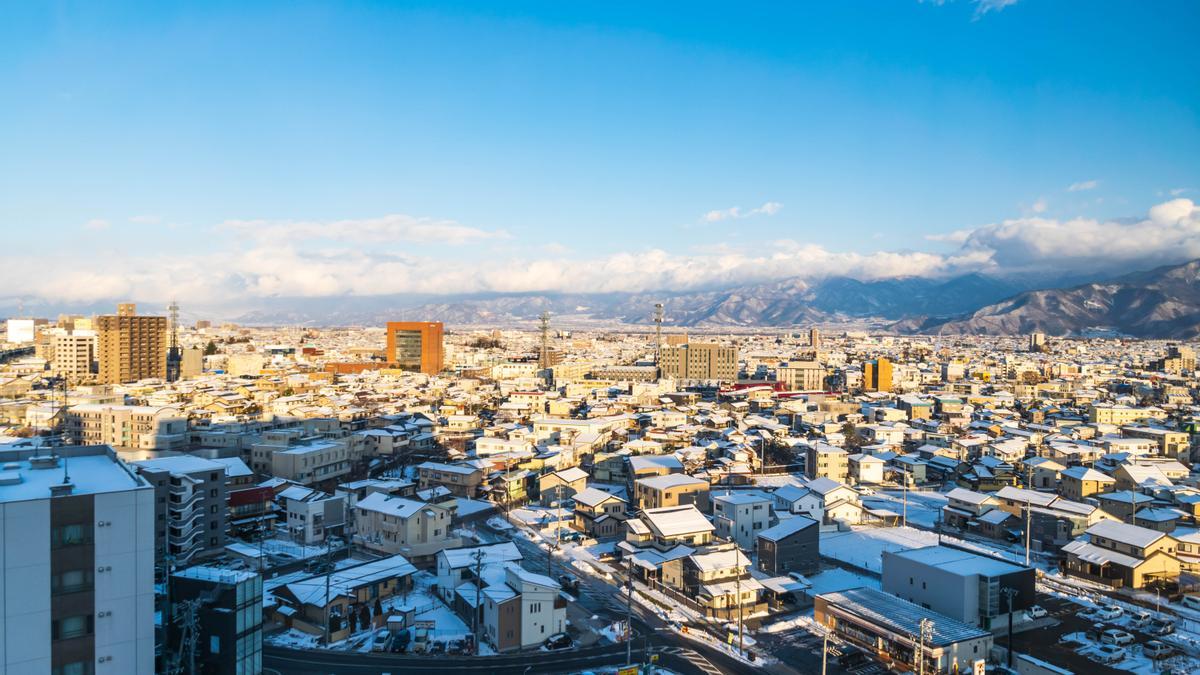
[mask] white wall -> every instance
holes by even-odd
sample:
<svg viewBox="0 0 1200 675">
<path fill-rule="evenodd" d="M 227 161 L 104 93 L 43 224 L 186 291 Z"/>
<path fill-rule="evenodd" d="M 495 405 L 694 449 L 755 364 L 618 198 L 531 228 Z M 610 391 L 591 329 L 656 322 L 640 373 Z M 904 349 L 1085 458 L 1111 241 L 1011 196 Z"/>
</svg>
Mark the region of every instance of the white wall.
<svg viewBox="0 0 1200 675">
<path fill-rule="evenodd" d="M 20 673 L 47 673 L 51 671 L 50 545 L 50 517 L 48 500 L 0 503 L 0 555 L 3 563 L 0 584 L 0 622 L 0 671 L 13 675 Z"/>
<path fill-rule="evenodd" d="M 99 494 L 95 495 L 95 552 L 97 572 L 95 576 L 95 652 L 97 661 L 96 674 L 153 674 L 153 490 L 141 490 Z"/>
</svg>

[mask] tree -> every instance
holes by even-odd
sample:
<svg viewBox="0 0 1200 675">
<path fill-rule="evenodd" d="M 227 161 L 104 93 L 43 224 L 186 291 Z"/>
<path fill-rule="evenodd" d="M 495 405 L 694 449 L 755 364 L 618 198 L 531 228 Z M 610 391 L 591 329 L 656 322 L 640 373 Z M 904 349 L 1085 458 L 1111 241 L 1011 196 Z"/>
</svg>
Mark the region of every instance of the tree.
<svg viewBox="0 0 1200 675">
<path fill-rule="evenodd" d="M 857 430 L 853 422 L 847 420 L 843 425 L 841 430 L 845 440 L 845 446 L 847 450 L 852 450 L 856 452 L 863 446 L 864 440 Z"/>
<path fill-rule="evenodd" d="M 209 356 L 214 355 L 219 351 L 214 341 L 210 340 L 205 347 L 203 352 L 205 356 Z"/>
</svg>

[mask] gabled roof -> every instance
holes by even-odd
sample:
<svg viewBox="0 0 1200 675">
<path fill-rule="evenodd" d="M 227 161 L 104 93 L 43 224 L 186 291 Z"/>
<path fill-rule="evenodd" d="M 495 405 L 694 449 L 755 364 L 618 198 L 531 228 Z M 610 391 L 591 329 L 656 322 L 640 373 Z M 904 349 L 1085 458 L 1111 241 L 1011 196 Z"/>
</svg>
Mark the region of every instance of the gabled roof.
<svg viewBox="0 0 1200 675">
<path fill-rule="evenodd" d="M 675 536 L 700 532 L 710 532 L 716 529 L 712 523 L 693 505 L 643 510 L 643 518 L 647 524 L 663 536 Z"/>
<path fill-rule="evenodd" d="M 1093 481 L 1111 483 L 1115 483 L 1116 479 L 1104 473 L 1093 468 L 1082 466 L 1075 466 L 1061 472 L 1061 476 L 1069 477 L 1081 481 Z"/>
<path fill-rule="evenodd" d="M 1161 532 L 1133 525 L 1111 520 L 1101 520 L 1087 529 L 1086 533 L 1090 538 L 1099 537 L 1131 545 L 1140 548 L 1144 548 L 1154 543 L 1167 535 Z"/>
<path fill-rule="evenodd" d="M 613 499 L 622 502 L 626 501 L 617 496 L 597 488 L 588 487 L 575 493 L 573 498 L 577 503 L 592 507 L 598 506 L 608 500 Z"/>
<path fill-rule="evenodd" d="M 782 540 L 808 528 L 818 524 L 816 520 L 803 516 L 796 515 L 790 518 L 783 519 L 779 524 L 761 531 L 756 535 L 760 538 L 770 541 L 778 541 Z"/>
</svg>

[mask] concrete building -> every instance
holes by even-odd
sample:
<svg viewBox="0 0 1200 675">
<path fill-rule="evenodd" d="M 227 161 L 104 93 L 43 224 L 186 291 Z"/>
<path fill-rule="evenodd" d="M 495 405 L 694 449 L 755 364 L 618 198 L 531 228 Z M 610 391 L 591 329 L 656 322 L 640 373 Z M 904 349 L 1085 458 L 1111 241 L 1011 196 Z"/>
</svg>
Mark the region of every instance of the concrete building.
<svg viewBox="0 0 1200 675">
<path fill-rule="evenodd" d="M 849 454 L 844 449 L 821 442 L 815 442 L 806 448 L 806 456 L 805 473 L 809 479 L 828 478 L 841 483 L 847 482 L 849 471 Z"/>
<path fill-rule="evenodd" d="M 89 378 L 93 373 L 93 366 L 96 359 L 97 336 L 91 332 L 77 332 L 71 334 L 63 335 L 55 335 L 51 337 L 50 348 L 52 352 L 51 361 L 51 367 L 54 372 L 65 377 L 76 379 Z"/>
<path fill-rule="evenodd" d="M 195 603 L 197 624 L 195 659 L 198 673 L 222 673 L 254 675 L 262 672 L 263 585 L 261 576 L 252 572 L 230 570 L 219 567 L 195 566 L 173 574 L 171 579 L 168 617 L 176 617 L 185 611 L 189 602 Z M 167 627 L 167 643 L 173 645 L 181 644 L 182 633 L 179 622 L 165 620 Z"/>
<path fill-rule="evenodd" d="M 401 554 L 416 564 L 421 564 L 444 549 L 460 546 L 460 538 L 451 535 L 452 512 L 445 507 L 375 492 L 358 501 L 354 510 L 354 541 L 365 549 L 388 555 Z"/>
<path fill-rule="evenodd" d="M 186 417 L 173 407 L 143 406 L 96 404 L 81 404 L 68 408 L 65 419 L 67 435 L 74 443 L 111 445 L 115 447 L 148 450 L 171 450 L 183 448 L 188 442 Z"/>
<path fill-rule="evenodd" d="M 989 630 L 1007 624 L 1008 613 L 1022 611 L 1035 603 L 1035 570 L 975 553 L 939 545 L 916 549 L 882 552 L 882 590 L 970 625 Z M 1010 607 L 1006 589 L 1013 589 L 1014 593 Z"/>
<path fill-rule="evenodd" d="M 777 381 L 783 382 L 788 389 L 794 391 L 819 391 L 825 389 L 825 380 L 826 374 L 824 366 L 820 363 L 815 361 L 790 361 L 776 368 L 776 377 Z"/>
<path fill-rule="evenodd" d="M 37 455 L 35 450 L 0 451 L 0 547 L 3 568 L 0 572 L 0 671 L 8 674 L 85 673 L 100 675 L 150 675 L 155 672 L 154 541 L 154 492 L 144 479 L 128 469 L 109 447 L 67 447 L 54 449 L 57 455 Z"/>
<path fill-rule="evenodd" d="M 863 368 L 863 389 L 867 391 L 888 392 L 892 390 L 893 380 L 892 364 L 889 359 L 881 357 L 875 360 L 864 363 Z"/>
<path fill-rule="evenodd" d="M 159 560 L 170 554 L 176 566 L 182 566 L 194 559 L 222 554 L 226 541 L 227 495 L 226 484 L 226 465 L 198 457 L 180 455 L 136 462 L 131 465 L 155 490 L 155 547 Z"/>
<path fill-rule="evenodd" d="M 439 322 L 388 322 L 386 328 L 386 361 L 395 368 L 410 372 L 418 372 L 432 375 L 440 373 L 443 369 L 443 324 Z"/>
<path fill-rule="evenodd" d="M 97 316 L 95 325 L 98 333 L 98 379 L 100 383 L 113 384 L 126 383 L 151 378 L 165 379 L 168 344 L 168 318 L 161 316 L 139 316 L 133 313 L 132 305 L 120 305 L 118 315 Z"/>
<path fill-rule="evenodd" d="M 820 566 L 819 539 L 819 521 L 807 517 L 796 515 L 758 533 L 757 538 L 757 567 L 760 572 L 774 576 L 785 575 L 792 572 L 803 574 L 811 574 L 817 572 Z"/>
<path fill-rule="evenodd" d="M 987 662 L 994 638 L 991 633 L 876 589 L 861 587 L 844 591 L 817 595 L 814 604 L 814 619 L 843 639 L 872 653 L 883 652 L 891 660 L 907 665 L 916 664 L 918 654 L 923 655 L 923 672 L 932 674 L 979 672 L 974 670 L 976 662 Z M 931 623 L 931 636 L 922 640 L 921 623 L 927 620 Z"/>
<path fill-rule="evenodd" d="M 321 491 L 297 485 L 286 488 L 276 497 L 284 509 L 287 534 L 294 542 L 306 545 L 320 545 L 330 536 L 339 537 L 343 534 L 347 521 L 345 498 L 339 495 L 331 495 Z"/>
<path fill-rule="evenodd" d="M 738 371 L 738 348 L 731 346 L 726 346 L 713 343 L 689 343 L 677 346 L 664 346 L 661 351 L 661 367 L 662 377 L 690 381 L 733 381 L 737 379 Z"/>
</svg>

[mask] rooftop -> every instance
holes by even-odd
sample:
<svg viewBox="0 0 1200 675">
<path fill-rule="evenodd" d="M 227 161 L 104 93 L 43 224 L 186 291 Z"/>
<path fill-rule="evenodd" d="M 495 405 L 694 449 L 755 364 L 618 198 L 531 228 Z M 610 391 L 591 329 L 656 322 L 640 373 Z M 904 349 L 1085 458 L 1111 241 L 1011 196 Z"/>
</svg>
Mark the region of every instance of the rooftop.
<svg viewBox="0 0 1200 675">
<path fill-rule="evenodd" d="M 150 489 L 149 484 L 130 470 L 107 445 L 55 448 L 57 459 L 51 464 L 50 459 L 39 463 L 37 452 L 28 450 L 0 452 L 0 472 L 5 476 L 0 482 L 0 503 L 26 501 L 51 498 L 51 488 L 64 483 L 64 477 L 68 477 L 72 488 L 71 495 L 112 493 L 138 489 Z M 34 468 L 35 464 L 47 463 L 47 468 Z"/>
<path fill-rule="evenodd" d="M 920 622 L 924 619 L 931 619 L 933 628 L 932 637 L 926 644 L 935 647 L 943 647 L 965 641 L 989 637 L 990 633 L 873 588 L 861 587 L 838 592 L 820 594 L 816 596 L 844 612 L 858 617 L 873 625 L 914 638 L 920 634 Z"/>
</svg>

